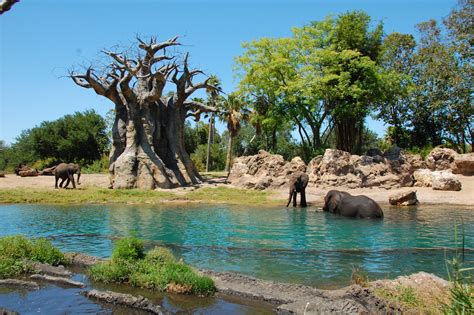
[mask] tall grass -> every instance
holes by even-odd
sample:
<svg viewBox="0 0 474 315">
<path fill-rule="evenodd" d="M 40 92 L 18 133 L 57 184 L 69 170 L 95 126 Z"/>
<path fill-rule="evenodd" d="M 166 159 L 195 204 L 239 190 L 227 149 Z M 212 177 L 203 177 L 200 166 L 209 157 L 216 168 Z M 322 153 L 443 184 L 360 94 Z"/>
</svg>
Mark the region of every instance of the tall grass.
<svg viewBox="0 0 474 315">
<path fill-rule="evenodd" d="M 449 292 L 449 302 L 443 305 L 442 310 L 444 314 L 474 314 L 474 287 L 473 283 L 474 277 L 473 278 L 474 267 L 464 267 L 465 263 L 464 259 L 465 245 L 465 235 L 463 219 L 461 217 L 461 253 L 457 252 L 457 249 L 454 257 L 450 259 L 446 259 L 446 263 L 447 271 L 450 283 L 451 284 Z M 455 240 L 456 248 L 458 248 L 458 227 L 455 223 Z"/>
</svg>

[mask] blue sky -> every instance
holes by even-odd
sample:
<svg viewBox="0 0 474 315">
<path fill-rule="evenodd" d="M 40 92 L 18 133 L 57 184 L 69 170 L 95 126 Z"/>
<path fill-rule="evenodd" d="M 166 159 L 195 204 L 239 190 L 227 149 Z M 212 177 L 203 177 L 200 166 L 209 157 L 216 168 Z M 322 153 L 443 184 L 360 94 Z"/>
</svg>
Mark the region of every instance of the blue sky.
<svg viewBox="0 0 474 315">
<path fill-rule="evenodd" d="M 69 79 L 65 77 L 71 67 L 93 63 L 100 58 L 100 50 L 118 45 L 129 47 L 137 36 L 157 36 L 160 41 L 176 36 L 181 35 L 182 52 L 190 51 L 190 64 L 220 77 L 224 91 L 231 92 L 238 83 L 233 76 L 234 57 L 242 53 L 241 43 L 264 37 L 275 37 L 290 36 L 292 27 L 305 25 L 311 21 L 320 20 L 330 14 L 337 14 L 352 10 L 364 10 L 376 21 L 383 20 L 386 34 L 394 31 L 415 34 L 415 24 L 431 18 L 440 20 L 447 15 L 456 4 L 456 0 L 328 0 L 324 1 L 274 0 L 237 0 L 167 1 L 137 0 L 133 1 L 115 0 L 22 0 L 0 18 L 0 139 L 10 143 L 24 130 L 35 126 L 46 120 L 54 120 L 64 115 L 92 108 L 103 115 L 113 107 L 110 101 L 97 95 L 91 90 L 78 87 Z M 369 127 L 381 135 L 384 131 L 383 124 L 369 120 Z"/>
</svg>

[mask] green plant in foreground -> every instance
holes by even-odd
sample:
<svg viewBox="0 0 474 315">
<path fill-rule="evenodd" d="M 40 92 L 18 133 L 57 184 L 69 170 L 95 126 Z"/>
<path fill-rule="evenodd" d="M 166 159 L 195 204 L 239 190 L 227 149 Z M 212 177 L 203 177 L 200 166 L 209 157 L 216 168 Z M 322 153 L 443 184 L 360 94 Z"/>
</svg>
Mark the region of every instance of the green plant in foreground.
<svg viewBox="0 0 474 315">
<path fill-rule="evenodd" d="M 66 260 L 64 255 L 57 248 L 53 246 L 49 240 L 42 238 L 28 240 L 25 236 L 17 235 L 15 236 L 6 236 L 0 238 L 0 278 L 15 276 L 27 272 L 31 269 L 28 262 L 29 261 L 39 262 L 54 265 L 65 263 Z"/>
<path fill-rule="evenodd" d="M 351 283 L 359 285 L 363 287 L 368 287 L 369 281 L 367 273 L 363 271 L 360 267 L 356 266 L 353 266 L 352 270 L 351 279 Z"/>
<path fill-rule="evenodd" d="M 442 310 L 444 314 L 474 314 L 474 290 L 472 272 L 474 268 L 462 268 L 461 260 L 457 257 L 452 258 L 454 259 L 447 260 L 448 274 L 451 285 L 449 292 L 449 302 L 443 305 Z"/>
<path fill-rule="evenodd" d="M 177 293 L 190 293 L 204 295 L 209 295 L 215 292 L 214 282 L 210 278 L 198 275 L 190 266 L 178 261 L 168 249 L 157 247 L 145 254 L 143 252 L 143 242 L 133 237 L 129 237 L 117 242 L 114 249 L 111 260 L 103 263 L 92 266 L 89 270 L 90 275 L 93 280 L 108 283 L 127 283 L 133 286 Z"/>
<path fill-rule="evenodd" d="M 384 288 L 379 288 L 375 289 L 375 294 L 389 301 L 400 303 L 407 306 L 411 308 L 423 308 L 424 304 L 418 297 L 414 288 L 409 286 L 398 285 L 394 291 Z"/>
</svg>

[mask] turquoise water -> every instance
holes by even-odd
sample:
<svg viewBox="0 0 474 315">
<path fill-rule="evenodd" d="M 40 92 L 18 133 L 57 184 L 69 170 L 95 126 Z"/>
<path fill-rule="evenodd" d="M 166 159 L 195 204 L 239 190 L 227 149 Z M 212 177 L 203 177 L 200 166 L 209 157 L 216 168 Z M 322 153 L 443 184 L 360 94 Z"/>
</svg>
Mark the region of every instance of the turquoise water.
<svg viewBox="0 0 474 315">
<path fill-rule="evenodd" d="M 474 261 L 474 212 L 472 208 L 451 206 L 424 206 L 408 209 L 384 208 L 384 220 L 362 220 L 339 217 L 310 208 L 304 210 L 281 207 L 265 208 L 219 205 L 165 206 L 161 207 L 93 205 L 71 206 L 35 205 L 1 205 L 0 210 L 0 235 L 23 234 L 36 237 L 41 236 L 50 237 L 57 246 L 66 251 L 77 251 L 103 257 L 110 257 L 114 238 L 126 236 L 132 231 L 139 237 L 145 239 L 147 246 L 162 245 L 169 247 L 186 262 L 196 267 L 221 271 L 235 271 L 265 279 L 301 283 L 323 288 L 336 287 L 348 284 L 353 267 L 358 267 L 367 272 L 370 279 L 393 277 L 422 270 L 445 276 L 445 256 L 452 256 L 456 247 L 454 227 L 456 222 L 464 221 L 465 234 L 466 260 Z"/>
</svg>

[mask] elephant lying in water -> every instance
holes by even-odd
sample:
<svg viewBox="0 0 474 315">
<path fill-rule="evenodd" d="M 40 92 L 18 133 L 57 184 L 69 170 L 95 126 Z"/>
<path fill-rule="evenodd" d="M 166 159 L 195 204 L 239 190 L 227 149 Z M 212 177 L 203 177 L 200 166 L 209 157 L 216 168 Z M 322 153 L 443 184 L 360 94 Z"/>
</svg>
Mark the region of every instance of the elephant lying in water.
<svg viewBox="0 0 474 315">
<path fill-rule="evenodd" d="M 77 184 L 80 185 L 80 181 L 79 183 L 81 172 L 80 166 L 79 164 L 69 163 L 70 164 L 65 163 L 61 163 L 56 166 L 56 167 L 54 171 L 55 173 L 55 188 L 58 188 L 58 179 L 62 179 L 61 183 L 59 185 L 62 189 L 62 186 L 65 180 L 67 180 L 66 184 L 64 187 L 66 189 L 70 182 L 72 182 L 73 188 L 77 188 L 76 187 L 74 179 L 74 174 L 77 174 Z"/>
<path fill-rule="evenodd" d="M 353 196 L 346 192 L 334 190 L 330 190 L 325 196 L 323 210 L 336 214 L 349 217 L 364 218 L 383 218 L 383 211 L 377 203 L 369 197 L 361 195 L 357 196 Z"/>
</svg>

